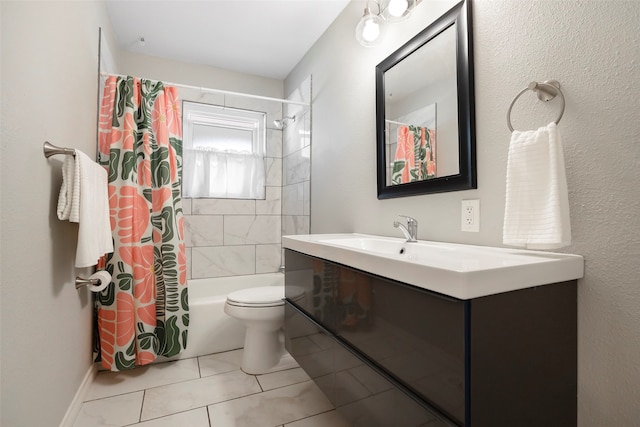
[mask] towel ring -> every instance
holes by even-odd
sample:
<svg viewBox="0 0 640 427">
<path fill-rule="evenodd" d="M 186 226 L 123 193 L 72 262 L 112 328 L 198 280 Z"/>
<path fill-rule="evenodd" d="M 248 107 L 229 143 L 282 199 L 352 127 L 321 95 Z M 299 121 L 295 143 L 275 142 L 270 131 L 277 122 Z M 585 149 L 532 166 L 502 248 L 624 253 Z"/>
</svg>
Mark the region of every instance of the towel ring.
<svg viewBox="0 0 640 427">
<path fill-rule="evenodd" d="M 561 112 L 555 122 L 557 124 L 559 123 L 564 113 L 565 103 L 564 95 L 560 89 L 560 83 L 555 80 L 549 80 L 542 83 L 540 82 L 532 82 L 524 89 L 517 94 L 509 106 L 507 114 L 507 124 L 510 131 L 514 131 L 510 118 L 512 109 L 513 106 L 520 96 L 529 90 L 536 92 L 539 99 L 542 101 L 546 102 L 556 97 L 556 95 L 560 95 L 561 103 Z"/>
</svg>

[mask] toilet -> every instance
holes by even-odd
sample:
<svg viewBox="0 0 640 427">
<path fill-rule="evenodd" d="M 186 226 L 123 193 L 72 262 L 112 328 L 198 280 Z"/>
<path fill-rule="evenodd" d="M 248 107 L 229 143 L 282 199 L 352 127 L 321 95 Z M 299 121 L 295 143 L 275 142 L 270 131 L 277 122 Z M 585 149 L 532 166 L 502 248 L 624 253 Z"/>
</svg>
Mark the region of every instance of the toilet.
<svg viewBox="0 0 640 427">
<path fill-rule="evenodd" d="M 269 372 L 275 368 L 284 369 L 286 365 L 297 366 L 291 357 L 282 357 L 285 353 L 283 342 L 281 338 L 281 330 L 284 324 L 284 286 L 266 286 L 240 290 L 228 294 L 224 310 L 226 314 L 243 322 L 246 328 L 246 333 L 241 368 L 246 373 L 255 375 Z M 304 298 L 304 290 L 296 287 L 287 287 L 290 300 L 298 302 Z"/>
</svg>

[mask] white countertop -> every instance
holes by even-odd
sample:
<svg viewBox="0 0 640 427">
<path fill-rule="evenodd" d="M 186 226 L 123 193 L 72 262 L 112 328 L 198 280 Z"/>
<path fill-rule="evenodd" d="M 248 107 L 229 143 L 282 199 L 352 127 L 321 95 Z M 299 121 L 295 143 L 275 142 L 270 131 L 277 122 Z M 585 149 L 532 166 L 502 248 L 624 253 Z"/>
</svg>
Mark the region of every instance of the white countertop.
<svg viewBox="0 0 640 427">
<path fill-rule="evenodd" d="M 340 234 L 320 234 L 283 236 L 282 243 L 285 248 L 355 268 L 367 272 L 460 299 L 470 299 L 510 291 L 582 278 L 584 271 L 583 256 L 559 253 L 424 241 L 408 243 L 404 239 L 351 233 Z"/>
</svg>

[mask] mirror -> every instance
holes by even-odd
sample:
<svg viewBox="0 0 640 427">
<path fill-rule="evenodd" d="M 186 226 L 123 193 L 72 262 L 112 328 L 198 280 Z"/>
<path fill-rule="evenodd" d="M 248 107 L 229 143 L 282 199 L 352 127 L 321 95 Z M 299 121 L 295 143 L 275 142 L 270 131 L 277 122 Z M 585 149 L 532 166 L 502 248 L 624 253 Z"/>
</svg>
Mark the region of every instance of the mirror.
<svg viewBox="0 0 640 427">
<path fill-rule="evenodd" d="M 469 0 L 463 0 L 376 66 L 376 115 L 378 199 L 392 198 L 476 188 L 475 128 L 474 120 L 472 43 Z"/>
</svg>

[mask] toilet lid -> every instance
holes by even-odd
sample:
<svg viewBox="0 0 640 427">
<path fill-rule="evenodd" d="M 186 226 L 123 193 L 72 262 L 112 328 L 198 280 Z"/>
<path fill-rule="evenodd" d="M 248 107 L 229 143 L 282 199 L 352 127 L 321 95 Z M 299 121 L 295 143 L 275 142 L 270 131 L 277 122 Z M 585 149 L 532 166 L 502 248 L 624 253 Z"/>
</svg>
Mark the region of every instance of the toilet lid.
<svg viewBox="0 0 640 427">
<path fill-rule="evenodd" d="M 266 286 L 262 287 L 252 288 L 235 291 L 227 295 L 227 302 L 228 302 L 234 305 L 251 306 L 258 306 L 262 307 L 269 306 L 275 306 L 284 304 L 283 300 L 285 296 L 285 290 L 284 286 Z M 297 287 L 294 289 L 289 289 L 289 294 L 293 290 L 292 296 L 296 299 L 303 295 L 303 289 Z"/>
<path fill-rule="evenodd" d="M 284 286 L 266 286 L 264 287 L 250 288 L 232 292 L 227 297 L 228 301 L 242 304 L 261 305 L 267 304 L 274 305 L 283 303 L 284 293 Z"/>
</svg>

